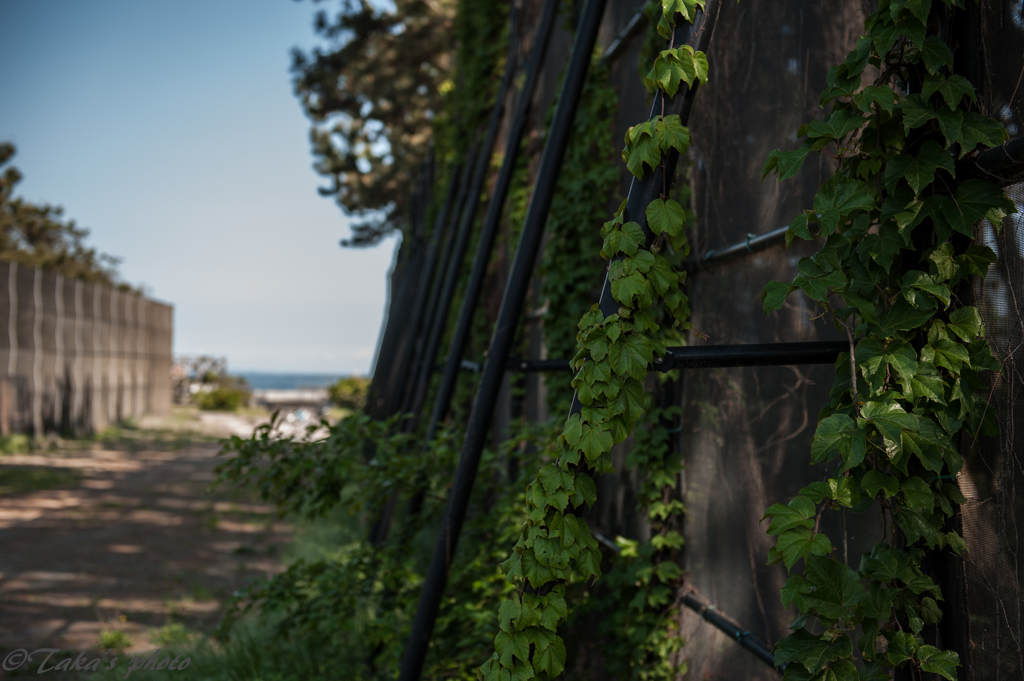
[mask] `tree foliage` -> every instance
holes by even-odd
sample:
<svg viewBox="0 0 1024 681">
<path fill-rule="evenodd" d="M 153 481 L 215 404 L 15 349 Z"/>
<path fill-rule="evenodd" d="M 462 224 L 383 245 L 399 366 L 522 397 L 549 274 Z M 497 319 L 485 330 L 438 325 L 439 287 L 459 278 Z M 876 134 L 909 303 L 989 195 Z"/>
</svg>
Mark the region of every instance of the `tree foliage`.
<svg viewBox="0 0 1024 681">
<path fill-rule="evenodd" d="M 315 29 L 330 45 L 307 52 L 293 51 L 294 89 L 312 123 L 310 136 L 318 172 L 331 179 L 331 185 L 320 190 L 323 195 L 333 196 L 344 211 L 361 221 L 353 225 L 348 245 L 372 245 L 394 228 L 400 227 L 408 209 L 407 196 L 419 165 L 428 151 L 432 122 L 441 105 L 443 87 L 451 69 L 450 31 L 455 7 L 454 0 L 396 0 L 390 11 L 366 0 L 344 0 L 333 19 L 323 9 L 316 14 Z"/>
<path fill-rule="evenodd" d="M 315 30 L 328 44 L 305 53 L 297 49 L 293 54 L 294 90 L 312 123 L 310 135 L 316 170 L 331 182 L 319 192 L 334 198 L 345 213 L 355 219 L 345 246 L 370 246 L 407 223 L 410 189 L 432 145 L 439 146 L 439 158 L 446 161 L 464 149 L 466 136 L 460 132 L 474 127 L 485 110 L 494 88 L 495 64 L 503 52 L 507 3 L 476 0 L 396 0 L 389 9 L 367 0 L 343 0 L 333 17 L 323 10 L 316 14 Z M 445 121 L 458 120 L 459 133 L 446 129 Z"/>
<path fill-rule="evenodd" d="M 18 262 L 31 266 L 60 272 L 67 277 L 105 285 L 127 287 L 119 279 L 116 267 L 120 260 L 87 247 L 84 242 L 90 231 L 76 225 L 74 221 L 62 219 L 63 208 L 47 204 L 35 204 L 13 194 L 23 175 L 9 162 L 17 151 L 12 143 L 0 143 L 0 260 Z"/>
</svg>

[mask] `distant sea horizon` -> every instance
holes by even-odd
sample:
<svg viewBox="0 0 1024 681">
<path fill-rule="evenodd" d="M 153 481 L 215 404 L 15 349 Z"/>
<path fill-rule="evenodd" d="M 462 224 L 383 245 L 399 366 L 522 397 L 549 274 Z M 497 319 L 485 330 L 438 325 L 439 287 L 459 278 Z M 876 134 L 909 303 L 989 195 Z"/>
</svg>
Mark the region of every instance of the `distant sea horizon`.
<svg viewBox="0 0 1024 681">
<path fill-rule="evenodd" d="M 340 378 L 352 374 L 328 373 L 296 373 L 241 371 L 231 373 L 245 379 L 251 389 L 285 389 L 318 388 L 325 387 L 335 382 Z"/>
</svg>

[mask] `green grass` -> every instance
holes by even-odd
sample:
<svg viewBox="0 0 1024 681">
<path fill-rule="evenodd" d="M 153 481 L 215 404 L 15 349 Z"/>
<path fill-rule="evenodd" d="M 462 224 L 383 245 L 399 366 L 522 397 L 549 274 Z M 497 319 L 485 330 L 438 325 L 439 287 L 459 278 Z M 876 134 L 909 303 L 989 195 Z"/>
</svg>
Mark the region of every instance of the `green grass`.
<svg viewBox="0 0 1024 681">
<path fill-rule="evenodd" d="M 171 623 L 158 630 L 151 638 L 152 642 L 162 648 L 169 647 L 186 647 L 200 635 L 190 631 L 183 625 L 179 623 Z"/>
<path fill-rule="evenodd" d="M 106 630 L 101 633 L 99 640 L 99 647 L 104 651 L 109 650 L 120 651 L 127 648 L 131 645 L 130 639 L 124 631 L 120 630 Z"/>
<path fill-rule="evenodd" d="M 134 681 L 166 681 L 170 678 L 195 681 L 323 681 L 346 678 L 345 671 L 360 663 L 358 651 L 341 651 L 323 642 L 315 642 L 303 637 L 281 639 L 273 623 L 260 623 L 252 619 L 245 619 L 237 624 L 229 641 L 221 643 L 189 634 L 184 628 L 174 629 L 175 635 L 187 634 L 188 640 L 166 640 L 166 645 L 161 647 L 156 659 L 179 657 L 179 664 L 189 657 L 189 662 L 186 670 L 145 670 L 138 667 L 130 673 L 130 679 Z M 90 679 L 101 681 L 122 680 L 131 667 L 133 656 L 120 656 L 113 670 L 101 669 L 89 675 Z M 152 652 L 139 655 L 148 659 Z"/>
<path fill-rule="evenodd" d="M 0 454 L 16 454 L 28 452 L 31 448 L 31 441 L 27 435 L 16 433 L 5 436 L 0 436 Z"/>
<path fill-rule="evenodd" d="M 73 487 L 78 485 L 81 479 L 80 473 L 74 469 L 59 468 L 18 466 L 0 466 L 0 496 L 8 496 L 61 487 Z"/>
</svg>

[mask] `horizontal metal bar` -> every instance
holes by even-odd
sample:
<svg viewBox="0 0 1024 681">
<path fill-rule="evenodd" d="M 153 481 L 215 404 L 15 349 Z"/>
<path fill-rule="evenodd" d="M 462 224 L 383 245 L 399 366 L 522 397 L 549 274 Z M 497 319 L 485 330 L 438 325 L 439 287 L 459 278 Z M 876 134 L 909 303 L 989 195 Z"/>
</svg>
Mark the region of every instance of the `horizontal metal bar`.
<svg viewBox="0 0 1024 681">
<path fill-rule="evenodd" d="M 774 655 L 770 647 L 758 639 L 752 632 L 745 630 L 718 610 L 714 605 L 705 602 L 697 597 L 693 591 L 689 591 L 680 598 L 682 604 L 696 612 L 705 620 L 734 640 L 742 647 L 770 666 L 781 671 L 786 667 L 776 667 Z"/>
<path fill-rule="evenodd" d="M 679 368 L 713 368 L 831 364 L 835 362 L 838 355 L 850 351 L 847 341 L 815 341 L 809 342 L 731 345 L 691 346 L 667 348 L 666 357 L 656 360 L 651 370 L 664 372 Z M 571 370 L 570 361 L 566 359 L 535 360 L 511 357 L 507 365 L 508 371 L 527 372 L 554 372 Z"/>
<path fill-rule="evenodd" d="M 700 368 L 741 367 L 831 364 L 835 362 L 838 354 L 850 352 L 847 341 L 816 341 L 807 342 L 735 345 L 722 345 L 675 347 L 668 348 L 665 358 L 659 362 L 656 358 L 654 369 L 658 371 L 667 371 L 678 368 Z"/>
<path fill-rule="evenodd" d="M 1000 180 L 1003 186 L 1021 181 L 1024 177 L 1024 137 L 1017 137 L 1006 142 L 999 146 L 980 152 L 974 159 L 974 165 L 984 175 Z"/>
<path fill-rule="evenodd" d="M 516 357 L 510 357 L 507 366 L 507 370 L 511 371 L 528 373 L 539 372 L 547 372 L 568 371 L 571 369 L 569 360 L 561 359 L 546 360 L 532 359 L 524 359 Z"/>
<path fill-rule="evenodd" d="M 684 264 L 684 269 L 692 272 L 741 256 L 760 251 L 784 243 L 785 235 L 789 228 L 788 225 L 760 235 L 749 234 L 744 241 L 719 249 L 712 249 L 700 256 L 687 260 Z"/>
</svg>

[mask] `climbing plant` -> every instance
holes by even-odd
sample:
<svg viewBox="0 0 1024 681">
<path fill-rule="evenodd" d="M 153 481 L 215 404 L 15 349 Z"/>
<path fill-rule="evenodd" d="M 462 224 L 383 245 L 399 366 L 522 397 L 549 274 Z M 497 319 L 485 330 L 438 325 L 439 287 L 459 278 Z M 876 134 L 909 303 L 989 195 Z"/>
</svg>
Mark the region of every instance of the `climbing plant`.
<svg viewBox="0 0 1024 681">
<path fill-rule="evenodd" d="M 608 196 L 614 196 L 620 173 L 607 151 L 613 147 L 611 124 L 618 104 L 617 94 L 608 82 L 608 69 L 600 64 L 597 51 L 581 95 L 557 188 L 546 225 L 548 238 L 539 272 L 542 279 L 540 291 L 545 306 L 543 336 L 548 355 L 552 357 L 567 357 L 575 353 L 575 332 L 564 320 L 580 319 L 599 292 L 600 273 L 603 264 L 598 254 L 602 240 L 592 226 L 608 213 Z M 572 396 L 570 380 L 551 375 L 546 380 L 548 407 L 551 413 L 563 415 L 568 411 Z"/>
<path fill-rule="evenodd" d="M 780 308 L 788 295 L 798 290 L 813 299 L 849 340 L 850 354 L 839 358 L 829 402 L 822 409 L 810 452 L 812 463 L 827 463 L 825 479 L 803 488 L 789 503 L 770 506 L 768 534 L 778 537 L 769 562 L 783 564 L 792 573 L 782 591 L 783 604 L 799 610 L 790 635 L 776 645 L 776 662 L 786 666 L 785 679 L 871 680 L 888 678 L 891 667 L 933 673 L 955 680 L 958 654 L 926 643 L 926 628 L 943 619 L 941 588 L 922 566 L 927 551 L 964 552 L 965 543 L 948 522 L 964 499 L 955 480 L 963 465 L 957 441 L 995 433 L 993 412 L 979 391 L 981 371 L 1000 369 L 989 350 L 982 319 L 967 297 L 967 277 L 984 274 L 995 259 L 991 249 L 973 242 L 975 223 L 987 217 L 998 230 L 1003 216 L 1016 210 L 997 182 L 971 172 L 970 156 L 977 148 L 997 145 L 1006 137 L 1002 126 L 976 111 L 974 86 L 954 70 L 953 54 L 942 35 L 963 0 L 880 0 L 877 11 L 866 18 L 865 32 L 843 63 L 830 69 L 820 104 L 832 106 L 827 117 L 801 126 L 802 145 L 797 150 L 771 153 L 763 171 L 785 179 L 795 175 L 810 152 L 826 153 L 836 160 L 836 171 L 818 190 L 812 207 L 792 220 L 786 239 L 824 240 L 821 250 L 798 263 L 799 273 L 791 283 L 770 282 L 761 295 L 766 314 Z M 826 510 L 880 513 L 883 537 L 854 569 L 843 562 L 819 525 Z M 856 647 L 865 665 L 861 671 L 854 662 Z"/>
<path fill-rule="evenodd" d="M 661 251 L 685 252 L 684 209 L 675 201 L 665 195 L 651 202 L 645 213 L 654 238 L 650 247 L 641 225 L 624 220 L 625 202 L 600 232 L 603 239 L 602 256 L 610 260 L 608 278 L 619 311 L 606 317 L 595 304 L 579 321 L 573 368 L 577 372 L 573 382 L 581 408 L 568 419 L 557 443 L 557 459 L 544 466 L 526 489 L 527 516 L 510 558 L 503 563 L 506 578 L 515 588 L 499 608 L 495 652 L 481 668 L 485 680 L 528 679 L 537 676 L 557 677 L 565 668 L 566 649 L 558 630 L 567 619 L 566 590 L 569 585 L 601 576 L 599 547 L 581 514 L 596 498 L 595 476 L 611 470 L 610 449 L 628 436 L 645 409 L 644 381 L 649 364 L 666 350 L 656 335 L 660 328 L 653 311 L 659 298 L 671 324 L 686 327 L 689 314 L 688 301 L 679 288 L 682 277 Z M 684 82 L 688 85 L 707 81 L 707 57 L 687 46 L 674 47 L 676 18 L 692 21 L 701 0 L 663 0 L 659 28 L 671 44 L 659 54 L 644 83 L 673 97 Z M 690 134 L 677 116 L 663 113 L 627 131 L 623 160 L 637 178 L 659 167 L 671 148 L 685 154 Z M 683 538 L 676 532 L 667 532 L 662 541 L 678 549 Z"/>
</svg>

